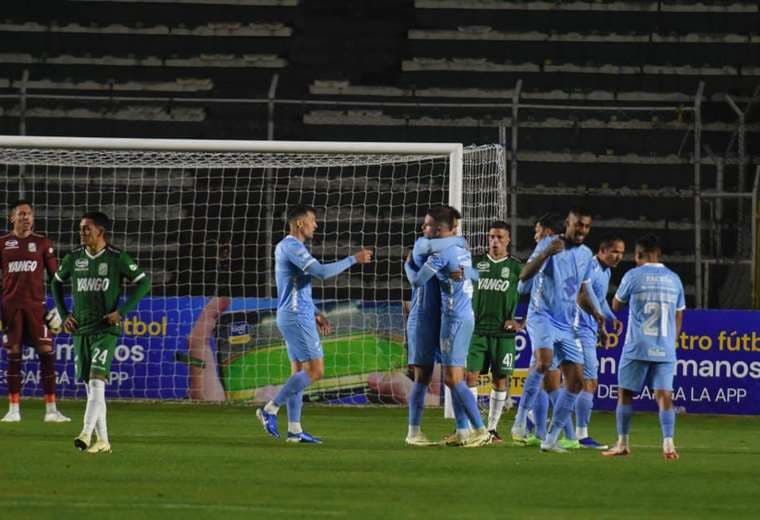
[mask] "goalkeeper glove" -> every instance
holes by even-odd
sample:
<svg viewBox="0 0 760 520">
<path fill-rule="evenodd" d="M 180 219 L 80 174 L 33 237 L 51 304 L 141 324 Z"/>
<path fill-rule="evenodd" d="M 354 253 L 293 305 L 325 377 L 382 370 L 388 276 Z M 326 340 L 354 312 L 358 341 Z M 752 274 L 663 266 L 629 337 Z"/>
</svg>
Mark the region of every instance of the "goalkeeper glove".
<svg viewBox="0 0 760 520">
<path fill-rule="evenodd" d="M 52 333 L 57 334 L 61 332 L 62 322 L 61 316 L 56 308 L 52 308 L 45 316 L 45 322 L 47 327 Z"/>
</svg>

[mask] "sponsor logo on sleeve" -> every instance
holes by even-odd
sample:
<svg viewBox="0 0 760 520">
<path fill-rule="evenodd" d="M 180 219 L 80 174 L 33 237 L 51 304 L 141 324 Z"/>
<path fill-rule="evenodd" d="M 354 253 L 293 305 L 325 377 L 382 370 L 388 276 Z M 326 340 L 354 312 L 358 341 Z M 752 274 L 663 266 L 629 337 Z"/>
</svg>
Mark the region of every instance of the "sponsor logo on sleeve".
<svg viewBox="0 0 760 520">
<path fill-rule="evenodd" d="M 138 268 L 139 267 L 135 264 L 130 264 L 129 267 L 130 271 L 136 271 Z"/>
</svg>

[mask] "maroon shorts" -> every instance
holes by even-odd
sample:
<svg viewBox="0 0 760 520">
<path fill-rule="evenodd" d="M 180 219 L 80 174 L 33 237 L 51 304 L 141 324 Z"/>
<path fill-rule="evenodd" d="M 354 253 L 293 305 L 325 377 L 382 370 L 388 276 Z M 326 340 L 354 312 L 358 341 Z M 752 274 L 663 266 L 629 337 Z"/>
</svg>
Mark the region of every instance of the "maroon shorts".
<svg viewBox="0 0 760 520">
<path fill-rule="evenodd" d="M 52 340 L 50 332 L 45 324 L 44 317 L 46 310 L 44 305 L 40 304 L 31 304 L 23 306 L 2 306 L 2 320 L 4 333 L 5 337 L 3 343 L 6 348 L 16 345 L 27 345 L 38 347 L 44 344 L 50 344 Z"/>
</svg>

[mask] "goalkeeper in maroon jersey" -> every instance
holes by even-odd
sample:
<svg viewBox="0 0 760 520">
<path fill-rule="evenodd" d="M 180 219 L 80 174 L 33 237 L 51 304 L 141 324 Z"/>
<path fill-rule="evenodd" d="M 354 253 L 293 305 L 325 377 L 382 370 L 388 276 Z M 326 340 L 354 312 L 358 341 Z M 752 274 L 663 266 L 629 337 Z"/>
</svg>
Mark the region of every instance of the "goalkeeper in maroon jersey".
<svg viewBox="0 0 760 520">
<path fill-rule="evenodd" d="M 58 269 L 53 243 L 42 235 L 33 232 L 34 216 L 32 204 L 25 200 L 19 200 L 10 209 L 11 232 L 0 238 L 0 268 L 2 272 L 2 300 L 1 304 L 3 341 L 7 357 L 6 379 L 9 397 L 9 410 L 1 422 L 17 422 L 21 420 L 20 405 L 22 345 L 27 344 L 35 347 L 39 357 L 41 377 L 46 407 L 44 422 L 70 422 L 69 418 L 60 413 L 56 407 L 56 387 L 55 354 L 52 347 L 51 331 L 60 328 L 61 321 L 56 309 L 46 313 L 45 296 L 45 270 L 50 277 Z"/>
</svg>

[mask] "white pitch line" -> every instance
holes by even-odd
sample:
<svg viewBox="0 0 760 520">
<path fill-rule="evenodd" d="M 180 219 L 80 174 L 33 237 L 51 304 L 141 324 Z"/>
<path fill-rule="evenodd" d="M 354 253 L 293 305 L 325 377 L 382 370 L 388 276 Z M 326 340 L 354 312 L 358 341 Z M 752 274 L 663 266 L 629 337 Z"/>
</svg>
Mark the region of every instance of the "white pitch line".
<svg viewBox="0 0 760 520">
<path fill-rule="evenodd" d="M 167 503 L 158 501 L 154 503 L 129 502 L 121 504 L 112 502 L 73 502 L 69 501 L 61 502 L 46 501 L 33 497 L 34 501 L 0 500 L 0 504 L 6 507 L 41 508 L 53 507 L 64 510 L 68 508 L 81 509 L 113 509 L 114 507 L 128 509 L 133 509 L 137 508 L 154 510 L 158 509 L 171 510 L 194 510 L 240 512 L 253 512 L 311 516 L 345 516 L 345 513 L 329 510 L 324 510 L 241 505 L 209 504 L 175 503 Z"/>
</svg>

